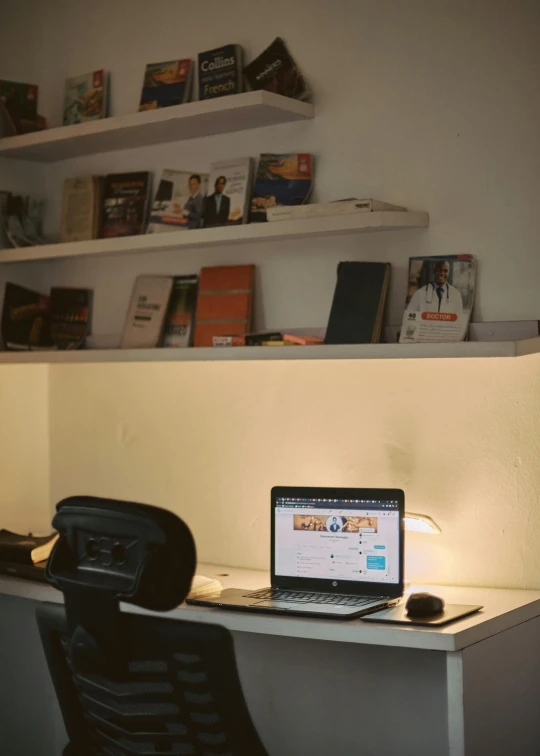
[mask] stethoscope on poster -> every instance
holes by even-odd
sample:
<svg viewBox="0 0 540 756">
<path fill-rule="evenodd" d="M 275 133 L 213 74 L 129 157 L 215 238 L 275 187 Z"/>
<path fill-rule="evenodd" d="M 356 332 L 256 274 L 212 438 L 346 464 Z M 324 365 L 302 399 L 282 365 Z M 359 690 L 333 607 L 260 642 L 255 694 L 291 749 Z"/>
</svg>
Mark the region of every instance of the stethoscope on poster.
<svg viewBox="0 0 540 756">
<path fill-rule="evenodd" d="M 426 285 L 426 296 L 425 300 L 426 304 L 430 304 L 433 302 L 433 298 L 436 286 L 431 282 Z M 449 300 L 449 287 L 447 282 L 441 288 L 446 288 L 446 299 Z M 431 287 L 431 296 L 428 300 L 428 295 L 429 287 Z M 442 296 L 441 299 L 442 302 Z"/>
</svg>

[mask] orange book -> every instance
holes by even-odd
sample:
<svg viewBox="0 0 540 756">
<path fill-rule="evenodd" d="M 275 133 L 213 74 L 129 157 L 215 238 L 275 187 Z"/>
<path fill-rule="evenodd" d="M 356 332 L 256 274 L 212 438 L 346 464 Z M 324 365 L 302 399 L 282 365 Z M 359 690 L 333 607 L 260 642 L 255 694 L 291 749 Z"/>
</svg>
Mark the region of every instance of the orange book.
<svg viewBox="0 0 540 756">
<path fill-rule="evenodd" d="M 255 265 L 211 267 L 201 268 L 197 305 L 194 341 L 194 347 L 213 347 L 213 336 L 221 336 L 244 335 L 251 332 L 253 288 Z"/>
</svg>

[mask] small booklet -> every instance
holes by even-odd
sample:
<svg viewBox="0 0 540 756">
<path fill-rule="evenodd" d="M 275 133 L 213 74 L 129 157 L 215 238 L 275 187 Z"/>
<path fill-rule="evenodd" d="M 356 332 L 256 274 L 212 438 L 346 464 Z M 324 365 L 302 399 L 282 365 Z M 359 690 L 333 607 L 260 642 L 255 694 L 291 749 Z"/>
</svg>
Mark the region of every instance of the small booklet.
<svg viewBox="0 0 540 756">
<path fill-rule="evenodd" d="M 219 595 L 223 589 L 223 587 L 220 581 L 200 575 L 195 575 L 193 578 L 190 592 L 188 596 L 189 599 L 194 599 Z"/>
<path fill-rule="evenodd" d="M 472 255 L 454 255 L 454 256 L 412 257 L 409 264 L 408 290 L 399 343 L 452 342 L 460 341 L 466 338 L 473 305 L 476 283 L 476 262 Z"/>
</svg>

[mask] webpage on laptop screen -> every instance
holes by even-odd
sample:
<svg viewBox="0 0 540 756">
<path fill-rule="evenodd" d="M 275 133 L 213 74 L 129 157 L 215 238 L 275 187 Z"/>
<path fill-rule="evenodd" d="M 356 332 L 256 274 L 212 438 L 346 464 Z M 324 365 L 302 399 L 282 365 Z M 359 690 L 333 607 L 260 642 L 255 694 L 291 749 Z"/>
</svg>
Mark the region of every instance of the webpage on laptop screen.
<svg viewBox="0 0 540 756">
<path fill-rule="evenodd" d="M 399 579 L 399 515 L 397 502 L 385 501 L 307 499 L 290 499 L 278 498 L 275 507 L 275 575 L 293 577 L 397 583 Z"/>
</svg>

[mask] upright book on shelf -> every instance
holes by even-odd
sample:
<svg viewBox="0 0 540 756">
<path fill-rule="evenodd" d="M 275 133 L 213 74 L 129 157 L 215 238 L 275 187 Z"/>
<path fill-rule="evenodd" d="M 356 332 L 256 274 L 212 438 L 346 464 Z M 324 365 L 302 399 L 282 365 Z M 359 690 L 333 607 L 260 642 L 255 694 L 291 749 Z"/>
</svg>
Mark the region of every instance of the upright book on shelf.
<svg viewBox="0 0 540 756">
<path fill-rule="evenodd" d="M 0 100 L 3 104 L 3 111 L 4 115 L 8 120 L 13 133 L 17 134 L 21 134 L 33 132 L 39 129 L 40 125 L 37 111 L 38 95 L 38 88 L 36 85 L 5 80 L 0 80 Z"/>
<path fill-rule="evenodd" d="M 476 284 L 476 261 L 471 254 L 461 255 L 413 257 L 409 260 L 408 290 L 399 343 L 452 342 L 464 340 L 467 336 L 468 328 L 473 307 Z"/>
<path fill-rule="evenodd" d="M 387 263 L 357 262 L 341 262 L 338 266 L 337 280 L 325 340 L 325 344 L 358 344 L 379 343 L 381 334 L 384 311 L 390 276 L 391 265 Z"/>
<path fill-rule="evenodd" d="M 65 287 L 52 287 L 50 297 L 50 327 L 51 339 L 54 346 L 61 350 L 82 349 L 85 345 L 87 337 L 90 333 L 90 317 L 92 297 L 92 291 L 88 289 Z"/>
<path fill-rule="evenodd" d="M 227 95 L 237 94 L 243 92 L 243 51 L 241 45 L 230 44 L 207 52 L 199 53 L 198 58 L 198 83 L 199 101 Z"/>
<path fill-rule="evenodd" d="M 212 164 L 208 186 L 208 194 L 206 199 L 203 220 L 204 227 L 209 227 L 229 225 L 238 225 L 247 222 L 252 176 L 252 158 L 239 158 L 221 161 Z"/>
<path fill-rule="evenodd" d="M 71 77 L 66 80 L 64 101 L 63 120 L 63 125 L 71 125 L 101 119 L 107 117 L 109 74 L 101 69 L 79 76 Z"/>
<path fill-rule="evenodd" d="M 143 86 L 139 107 L 140 111 L 167 107 L 189 102 L 191 98 L 193 71 L 193 62 L 189 59 L 181 59 L 164 62 L 148 64 L 145 70 Z"/>
<path fill-rule="evenodd" d="M 155 194 L 149 220 L 148 233 L 158 233 L 177 230 L 186 230 L 200 228 L 204 211 L 204 207 L 208 184 L 208 173 L 179 171 L 167 169 L 163 173 Z"/>
<path fill-rule="evenodd" d="M 159 346 L 161 341 L 164 321 L 173 285 L 173 276 L 157 276 L 141 275 L 136 279 L 130 302 L 120 348 L 126 349 L 133 348 L 153 348 Z"/>
<path fill-rule="evenodd" d="M 164 323 L 162 346 L 168 348 L 184 348 L 192 345 L 197 298 L 198 280 L 198 275 L 174 277 L 173 286 Z"/>
<path fill-rule="evenodd" d="M 272 208 L 277 208 L 283 206 L 296 206 L 307 202 L 311 193 L 313 184 L 313 155 L 306 153 L 278 154 L 270 154 L 266 153 L 260 155 L 256 178 L 251 201 L 250 216 L 250 222 L 263 222 L 267 220 L 267 212 Z"/>
<path fill-rule="evenodd" d="M 288 97 L 303 100 L 310 99 L 311 91 L 299 69 L 282 39 L 278 37 L 256 58 L 244 68 L 244 73 L 252 90 L 265 90 Z"/>
<path fill-rule="evenodd" d="M 199 347 L 213 346 L 213 338 L 217 336 L 244 335 L 251 332 L 253 292 L 255 265 L 244 265 L 242 266 L 206 267 L 201 269 L 196 315 L 194 346 Z"/>
<path fill-rule="evenodd" d="M 61 227 L 61 242 L 68 242 L 85 241 L 97 238 L 99 232 L 101 213 L 103 185 L 103 178 L 99 176 L 73 177 L 64 181 Z"/>
<path fill-rule="evenodd" d="M 50 302 L 49 297 L 13 283 L 7 282 L 5 288 L 1 327 L 3 348 L 9 351 L 19 351 L 50 348 Z"/>
<path fill-rule="evenodd" d="M 145 232 L 150 198 L 152 173 L 147 172 L 132 172 L 134 173 L 110 174 L 106 176 L 104 182 L 101 230 L 100 236 L 104 238 L 137 235 Z"/>
</svg>

